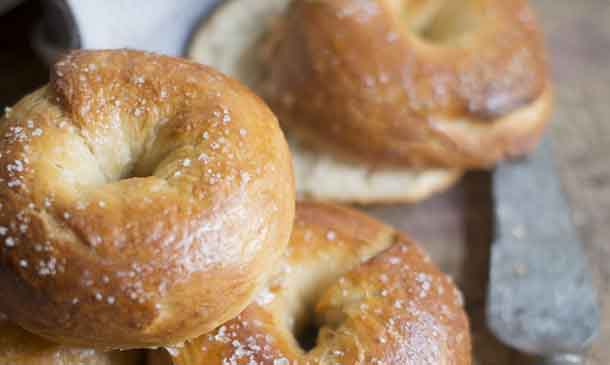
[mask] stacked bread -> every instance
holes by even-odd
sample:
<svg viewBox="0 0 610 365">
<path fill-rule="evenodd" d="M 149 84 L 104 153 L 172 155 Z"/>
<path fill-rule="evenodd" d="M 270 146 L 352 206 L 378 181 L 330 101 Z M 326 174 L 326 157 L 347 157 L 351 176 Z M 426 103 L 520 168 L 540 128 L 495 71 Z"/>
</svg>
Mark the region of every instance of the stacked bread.
<svg viewBox="0 0 610 365">
<path fill-rule="evenodd" d="M 351 209 L 320 202 L 295 202 L 295 181 L 302 197 L 347 202 L 415 201 L 450 186 L 465 169 L 487 167 L 504 158 L 523 155 L 536 144 L 550 107 L 550 91 L 539 31 L 525 1 L 271 0 L 252 2 L 233 0 L 220 7 L 193 41 L 192 55 L 247 82 L 268 101 L 272 109 L 239 82 L 199 63 L 134 50 L 72 51 L 52 66 L 50 82 L 5 112 L 0 130 L 0 365 L 151 364 L 201 365 L 378 364 L 471 364 L 469 327 L 459 289 L 408 236 Z M 289 137 L 291 152 L 279 124 Z"/>
<path fill-rule="evenodd" d="M 366 203 L 416 202 L 447 188 L 457 181 L 463 170 L 489 168 L 502 159 L 520 157 L 535 147 L 549 118 L 552 98 L 542 33 L 526 0 L 324 0 L 318 1 L 266 0 L 260 1 L 232 0 L 222 4 L 195 34 L 189 52 L 190 57 L 239 79 L 263 95 L 277 115 L 291 145 L 299 195 L 317 200 Z"/>
<path fill-rule="evenodd" d="M 312 204 L 299 206 L 294 231 L 295 199 L 290 152 L 274 116 L 264 103 L 237 82 L 201 64 L 139 51 L 73 51 L 53 67 L 50 84 L 24 98 L 6 114 L 0 128 L 0 204 L 0 307 L 3 340 L 0 344 L 0 364 L 137 364 L 140 354 L 116 350 L 171 348 L 179 364 L 239 363 L 247 357 L 250 364 L 325 361 L 331 348 L 334 357 L 382 359 L 391 356 L 406 356 L 414 361 L 432 359 L 468 364 L 469 354 L 468 326 L 457 289 L 410 240 L 381 224 L 344 208 Z M 305 324 L 321 326 L 318 350 L 304 352 L 296 339 Z M 219 346 L 203 350 L 199 343 L 208 341 Z"/>
</svg>

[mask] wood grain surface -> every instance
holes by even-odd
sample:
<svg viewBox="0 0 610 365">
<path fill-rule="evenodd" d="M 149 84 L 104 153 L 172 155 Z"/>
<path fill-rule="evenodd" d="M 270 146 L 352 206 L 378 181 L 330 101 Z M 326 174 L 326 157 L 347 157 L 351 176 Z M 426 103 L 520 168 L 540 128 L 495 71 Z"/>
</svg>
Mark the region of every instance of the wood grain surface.
<svg viewBox="0 0 610 365">
<path fill-rule="evenodd" d="M 555 141 L 554 147 L 563 183 L 573 210 L 573 217 L 585 242 L 603 306 L 602 332 L 588 356 L 588 365 L 610 365 L 610 228 L 610 120 L 610 75 L 610 0 L 531 0 L 546 30 L 553 65 L 556 90 L 556 105 L 551 132 Z M 536 360 L 520 354 L 498 343 L 485 327 L 484 318 L 485 292 L 488 274 L 489 248 L 493 230 L 491 216 L 493 205 L 491 198 L 490 174 L 486 172 L 469 173 L 460 184 L 450 191 L 415 206 L 369 207 L 367 211 L 407 231 L 424 244 L 441 266 L 455 277 L 465 293 L 474 333 L 474 352 L 478 365 L 534 365 Z M 30 1 L 0 19 L 0 107 L 11 105 L 23 95 L 46 82 L 48 72 L 29 47 L 29 39 L 31 28 L 40 15 L 40 4 L 36 1 Z"/>
</svg>

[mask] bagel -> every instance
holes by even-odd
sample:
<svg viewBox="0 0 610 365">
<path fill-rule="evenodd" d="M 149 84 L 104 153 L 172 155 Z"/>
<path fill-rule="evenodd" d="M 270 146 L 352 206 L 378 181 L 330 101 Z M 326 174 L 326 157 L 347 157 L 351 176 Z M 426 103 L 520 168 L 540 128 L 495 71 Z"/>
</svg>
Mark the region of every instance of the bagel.
<svg viewBox="0 0 610 365">
<path fill-rule="evenodd" d="M 239 83 L 207 67 L 181 59 L 128 50 L 75 51 L 62 58 L 52 69 L 50 84 L 23 98 L 0 122 L 0 293 L 0 310 L 22 328 L 57 343 L 103 349 L 123 349 L 165 346 L 202 335 L 243 311 L 265 280 L 287 244 L 294 216 L 294 184 L 289 149 L 273 114 L 260 99 Z"/>
<path fill-rule="evenodd" d="M 424 364 L 443 364 L 466 365 L 471 364 L 469 326 L 462 305 L 462 297 L 449 277 L 441 273 L 418 246 L 402 234 L 354 210 L 316 203 L 302 203 L 297 206 L 297 215 L 290 244 L 284 259 L 257 298 L 244 312 L 207 335 L 186 343 L 184 347 L 171 349 L 173 364 L 178 365 L 254 364 L 258 365 L 317 364 L 369 364 L 373 365 Z M 153 354 L 152 364 L 162 364 L 163 354 Z M 307 337 L 317 327 L 319 331 L 314 345 Z"/>
<path fill-rule="evenodd" d="M 349 203 L 384 203 L 415 202 L 447 189 L 463 175 L 459 169 L 425 169 L 396 166 L 389 167 L 367 164 L 360 161 L 345 159 L 306 143 L 288 128 L 284 128 L 292 153 L 298 194 L 300 198 Z M 263 83 L 269 64 L 262 61 L 261 53 L 265 48 L 264 41 L 271 31 L 274 20 L 283 13 L 289 0 L 263 0 L 254 2 L 246 0 L 230 0 L 222 3 L 194 34 L 187 52 L 190 58 L 218 69 L 223 72 L 238 79 L 264 96 Z"/>
<path fill-rule="evenodd" d="M 109 352 L 102 352 L 97 350 L 66 347 L 61 345 L 54 344 L 31 334 L 23 330 L 7 321 L 0 318 L 0 365 L 7 365 L 126 365 L 135 365 L 141 363 L 142 354 L 132 351 L 121 352 L 117 351 Z"/>
<path fill-rule="evenodd" d="M 551 92 L 542 35 L 527 0 L 426 0 L 322 0 L 292 2 L 276 31 L 268 58 L 270 66 L 266 82 L 267 99 L 284 124 L 308 142 L 354 159 L 374 164 L 391 164 L 402 166 L 481 168 L 491 166 L 499 160 L 519 156 L 531 150 L 539 138 L 551 110 Z"/>
<path fill-rule="evenodd" d="M 466 169 L 491 167 L 499 160 L 517 157 L 529 152 L 536 144 L 549 118 L 552 102 L 552 93 L 542 33 L 526 0 L 472 0 L 460 1 L 438 0 L 329 0 L 311 1 L 265 0 L 258 6 L 277 20 L 275 25 L 254 18 L 244 23 L 244 10 L 255 7 L 246 0 L 234 0 L 233 4 L 220 8 L 194 39 L 190 53 L 193 58 L 251 73 L 256 69 L 263 68 L 256 80 L 259 92 L 264 96 L 290 135 L 311 149 L 330 154 L 337 159 L 375 168 L 386 167 L 392 171 L 408 168 L 426 168 Z M 247 61 L 253 57 L 253 35 L 236 36 L 240 31 L 251 32 L 256 21 L 266 35 L 262 62 Z M 210 54 L 211 49 L 221 54 Z"/>
</svg>

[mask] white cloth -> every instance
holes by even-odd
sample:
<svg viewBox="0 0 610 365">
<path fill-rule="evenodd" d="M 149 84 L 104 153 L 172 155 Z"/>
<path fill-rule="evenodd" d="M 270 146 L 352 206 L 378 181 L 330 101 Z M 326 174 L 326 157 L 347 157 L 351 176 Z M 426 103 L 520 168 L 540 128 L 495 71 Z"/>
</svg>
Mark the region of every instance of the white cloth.
<svg viewBox="0 0 610 365">
<path fill-rule="evenodd" d="M 67 0 L 79 32 L 82 48 L 94 49 L 109 48 L 130 48 L 156 52 L 171 55 L 183 55 L 192 32 L 200 21 L 219 1 L 214 0 Z"/>
</svg>

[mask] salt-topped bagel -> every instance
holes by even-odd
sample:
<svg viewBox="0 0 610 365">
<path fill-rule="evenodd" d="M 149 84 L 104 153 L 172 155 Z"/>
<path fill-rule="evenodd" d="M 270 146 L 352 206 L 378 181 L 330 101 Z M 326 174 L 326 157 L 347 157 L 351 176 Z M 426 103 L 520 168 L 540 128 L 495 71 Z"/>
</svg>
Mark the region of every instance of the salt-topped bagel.
<svg viewBox="0 0 610 365">
<path fill-rule="evenodd" d="M 184 60 L 133 51 L 77 51 L 69 54 L 52 67 L 51 83 L 21 100 L 0 122 L 0 308 L 13 322 L 36 334 L 64 344 L 121 349 L 168 345 L 201 335 L 238 314 L 250 302 L 256 289 L 263 283 L 288 242 L 294 211 L 294 185 L 289 151 L 273 114 L 263 102 L 239 83 L 207 67 Z"/>
<path fill-rule="evenodd" d="M 237 317 L 212 332 L 171 351 L 174 365 L 205 365 L 228 364 L 267 365 L 361 364 L 365 365 L 442 364 L 467 365 L 471 363 L 468 323 L 462 305 L 461 295 L 447 275 L 441 273 L 418 246 L 402 234 L 358 212 L 344 208 L 309 203 L 298 205 L 295 226 L 287 253 L 278 269 L 253 303 Z M 163 354 L 152 354 L 152 364 L 163 364 Z M 316 341 L 312 328 L 319 328 Z"/>
<path fill-rule="evenodd" d="M 551 92 L 542 35 L 526 0 L 333 0 L 303 1 L 297 0 L 290 3 L 273 34 L 267 59 L 266 97 L 284 125 L 307 143 L 351 159 L 374 165 L 463 167 L 471 168 L 492 166 L 498 160 L 525 154 L 535 145 L 549 116 L 551 105 Z"/>
</svg>

